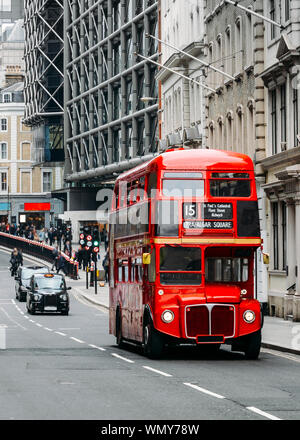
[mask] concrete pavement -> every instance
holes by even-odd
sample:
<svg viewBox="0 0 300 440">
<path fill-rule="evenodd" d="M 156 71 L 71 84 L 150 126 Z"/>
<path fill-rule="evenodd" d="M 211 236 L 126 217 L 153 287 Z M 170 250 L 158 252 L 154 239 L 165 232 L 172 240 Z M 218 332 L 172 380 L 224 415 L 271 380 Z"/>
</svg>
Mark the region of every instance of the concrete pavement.
<svg viewBox="0 0 300 440">
<path fill-rule="evenodd" d="M 115 339 L 108 334 L 108 312 L 87 301 L 77 292 L 76 281 L 72 281 L 72 291 L 70 315 L 43 314 L 29 315 L 26 311 L 26 305 L 14 300 L 14 282 L 7 269 L 7 255 L 0 251 L 1 284 L 0 289 L 0 322 L 7 326 L 7 348 L 0 352 L 1 364 L 0 387 L 0 420 L 18 419 L 37 420 L 194 420 L 255 420 L 300 419 L 300 394 L 299 357 L 263 349 L 259 361 L 247 361 L 242 354 L 229 352 L 226 347 L 215 355 L 209 355 L 197 350 L 186 347 L 167 351 L 162 359 L 155 361 L 145 358 L 138 347 L 128 346 L 123 351 L 115 346 Z"/>
</svg>

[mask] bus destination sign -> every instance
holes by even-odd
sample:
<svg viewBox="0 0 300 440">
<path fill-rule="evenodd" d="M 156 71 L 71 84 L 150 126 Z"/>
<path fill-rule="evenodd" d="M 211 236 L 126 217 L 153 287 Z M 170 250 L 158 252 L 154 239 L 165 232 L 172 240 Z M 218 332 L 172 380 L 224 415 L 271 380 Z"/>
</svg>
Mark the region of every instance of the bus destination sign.
<svg viewBox="0 0 300 440">
<path fill-rule="evenodd" d="M 189 222 L 184 222 L 183 224 L 183 228 L 186 229 L 195 229 L 199 230 L 208 229 L 212 230 L 215 229 L 222 229 L 224 230 L 233 229 L 233 222 L 231 221 L 197 221 L 193 222 L 191 221 Z"/>
<path fill-rule="evenodd" d="M 203 213 L 203 218 L 209 220 L 215 220 L 232 219 L 233 217 L 233 208 L 232 203 L 205 203 L 202 205 Z"/>
</svg>

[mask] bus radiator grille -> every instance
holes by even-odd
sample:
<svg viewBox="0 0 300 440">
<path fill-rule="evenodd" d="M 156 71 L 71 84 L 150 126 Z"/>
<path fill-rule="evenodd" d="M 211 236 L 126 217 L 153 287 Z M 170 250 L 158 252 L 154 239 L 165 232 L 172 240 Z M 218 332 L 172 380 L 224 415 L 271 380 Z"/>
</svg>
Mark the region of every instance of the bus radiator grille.
<svg viewBox="0 0 300 440">
<path fill-rule="evenodd" d="M 221 335 L 225 337 L 234 337 L 234 307 L 232 306 L 215 305 L 210 307 L 204 306 L 191 306 L 186 308 L 186 333 L 188 338 L 196 338 L 200 335 L 204 336 Z"/>
</svg>

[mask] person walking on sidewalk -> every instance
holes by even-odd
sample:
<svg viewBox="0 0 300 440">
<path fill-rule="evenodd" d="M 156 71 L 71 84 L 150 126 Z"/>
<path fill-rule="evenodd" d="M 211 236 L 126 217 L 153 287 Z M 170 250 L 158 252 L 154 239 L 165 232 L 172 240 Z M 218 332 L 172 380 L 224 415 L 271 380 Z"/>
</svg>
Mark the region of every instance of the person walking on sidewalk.
<svg viewBox="0 0 300 440">
<path fill-rule="evenodd" d="M 105 282 L 108 283 L 109 281 L 109 251 L 108 249 L 103 260 L 102 265 L 104 269 L 105 273 Z"/>
<path fill-rule="evenodd" d="M 55 269 L 57 269 L 57 260 L 59 251 L 58 250 L 58 246 L 56 246 L 52 251 L 52 257 L 53 263 L 51 269 L 52 272 Z"/>
<path fill-rule="evenodd" d="M 61 251 L 59 251 L 57 259 L 57 273 L 58 275 L 61 269 L 66 276 L 65 267 L 65 259 L 62 254 Z"/>
</svg>

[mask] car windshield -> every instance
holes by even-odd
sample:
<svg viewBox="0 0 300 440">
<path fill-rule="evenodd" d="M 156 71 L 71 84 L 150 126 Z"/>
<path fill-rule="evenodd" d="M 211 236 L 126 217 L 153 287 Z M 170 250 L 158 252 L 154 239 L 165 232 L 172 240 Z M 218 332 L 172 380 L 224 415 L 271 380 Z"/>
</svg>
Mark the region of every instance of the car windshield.
<svg viewBox="0 0 300 440">
<path fill-rule="evenodd" d="M 63 278 L 59 277 L 53 277 L 49 278 L 43 277 L 38 277 L 37 279 L 36 277 L 36 282 L 38 289 L 44 289 L 59 290 L 64 289 L 65 285 Z"/>
<path fill-rule="evenodd" d="M 33 274 L 39 273 L 43 274 L 48 272 L 48 268 L 46 267 L 42 267 L 37 269 L 28 268 L 24 268 L 21 273 L 21 278 L 24 280 L 29 280 Z"/>
</svg>

